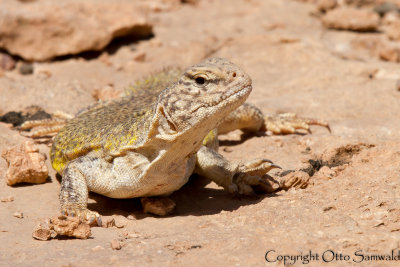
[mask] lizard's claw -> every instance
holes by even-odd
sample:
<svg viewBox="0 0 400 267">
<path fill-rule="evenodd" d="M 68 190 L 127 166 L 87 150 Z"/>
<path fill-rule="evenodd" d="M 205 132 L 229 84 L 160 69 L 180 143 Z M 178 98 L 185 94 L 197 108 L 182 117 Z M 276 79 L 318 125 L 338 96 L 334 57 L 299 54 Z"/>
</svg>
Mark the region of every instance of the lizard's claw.
<svg viewBox="0 0 400 267">
<path fill-rule="evenodd" d="M 271 170 L 275 168 L 281 168 L 277 165 L 273 164 L 273 162 L 267 159 L 256 159 L 245 163 L 240 163 L 238 167 L 238 171 L 233 178 L 233 182 L 229 189 L 232 193 L 242 195 L 255 195 L 253 187 L 259 186 L 262 188 L 268 188 L 263 191 L 270 192 L 271 184 L 266 180 L 262 177 L 266 174 Z"/>
<path fill-rule="evenodd" d="M 291 134 L 296 133 L 297 130 L 304 130 L 311 133 L 309 125 L 318 125 L 327 128 L 330 133 L 331 131 L 329 124 L 324 121 L 315 119 L 309 118 L 298 117 L 295 113 L 284 113 L 275 115 L 266 116 L 264 120 L 266 131 L 270 131 L 274 134 Z"/>
<path fill-rule="evenodd" d="M 89 224 L 90 225 L 94 225 L 95 221 L 98 226 L 102 226 L 102 220 L 100 214 L 91 210 L 82 208 L 75 208 L 69 207 L 71 208 L 63 208 L 61 212 L 62 215 L 81 218 L 82 220 L 86 220 Z"/>
</svg>

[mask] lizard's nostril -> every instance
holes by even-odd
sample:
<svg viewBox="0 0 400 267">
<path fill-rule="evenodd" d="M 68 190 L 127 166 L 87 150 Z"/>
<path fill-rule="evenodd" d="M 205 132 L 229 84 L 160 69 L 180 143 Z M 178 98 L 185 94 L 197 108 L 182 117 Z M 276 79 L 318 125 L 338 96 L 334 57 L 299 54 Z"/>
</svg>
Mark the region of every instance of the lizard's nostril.
<svg viewBox="0 0 400 267">
<path fill-rule="evenodd" d="M 232 75 L 233 77 L 237 77 L 235 76 L 237 75 L 235 71 Z"/>
</svg>

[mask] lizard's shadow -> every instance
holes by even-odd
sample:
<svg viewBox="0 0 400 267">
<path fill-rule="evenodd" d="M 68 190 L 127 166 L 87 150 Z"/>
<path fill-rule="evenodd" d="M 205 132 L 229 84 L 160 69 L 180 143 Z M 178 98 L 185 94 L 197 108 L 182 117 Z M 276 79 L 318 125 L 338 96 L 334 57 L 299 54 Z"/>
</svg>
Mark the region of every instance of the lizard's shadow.
<svg viewBox="0 0 400 267">
<path fill-rule="evenodd" d="M 242 206 L 253 205 L 261 201 L 266 197 L 273 197 L 277 195 L 273 193 L 269 194 L 260 194 L 254 197 L 243 197 L 239 198 L 233 196 L 223 189 L 206 187 L 210 183 L 208 179 L 193 174 L 189 181 L 179 190 L 173 193 L 170 197 L 176 204 L 176 208 L 174 212 L 170 217 L 179 216 L 197 216 L 217 214 L 223 211 L 233 211 Z M 96 202 L 94 203 L 90 201 L 88 205 L 89 209 L 96 211 L 105 216 L 116 215 L 121 215 L 125 216 L 132 215 L 137 219 L 142 219 L 151 215 L 144 213 L 139 198 L 127 199 L 113 199 L 99 195 L 94 193 L 90 193 L 90 198 Z"/>
</svg>

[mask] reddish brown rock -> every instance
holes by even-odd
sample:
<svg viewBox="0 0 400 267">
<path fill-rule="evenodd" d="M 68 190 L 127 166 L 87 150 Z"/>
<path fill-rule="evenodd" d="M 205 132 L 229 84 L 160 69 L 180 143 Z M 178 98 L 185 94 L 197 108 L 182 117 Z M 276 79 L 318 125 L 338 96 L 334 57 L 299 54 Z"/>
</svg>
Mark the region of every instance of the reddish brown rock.
<svg viewBox="0 0 400 267">
<path fill-rule="evenodd" d="M 87 239 L 91 234 L 90 225 L 86 222 L 77 217 L 56 216 L 41 222 L 36 226 L 32 234 L 32 237 L 38 240 L 46 241 L 58 235 L 62 236 L 73 237 L 80 239 Z"/>
<path fill-rule="evenodd" d="M 382 60 L 394 62 L 400 62 L 400 46 L 390 45 L 387 44 L 387 45 L 382 46 L 379 53 L 379 56 Z"/>
<path fill-rule="evenodd" d="M 115 226 L 115 219 L 113 217 L 103 216 L 102 217 L 102 223 L 101 227 L 105 228 L 109 228 Z"/>
<path fill-rule="evenodd" d="M 112 225 L 118 228 L 122 228 L 126 227 L 128 223 L 128 219 L 125 217 L 121 215 L 115 215 L 112 217 L 114 220 L 114 225 Z"/>
<path fill-rule="evenodd" d="M 39 152 L 38 148 L 34 144 L 32 141 L 25 141 L 23 144 L 13 147 L 7 150 L 3 151 L 2 156 L 8 163 L 8 169 L 6 173 L 6 181 L 7 185 L 12 185 L 23 182 L 30 183 L 41 183 L 45 182 L 48 177 L 48 169 L 45 163 L 46 158 L 45 154 Z"/>
<path fill-rule="evenodd" d="M 66 236 L 71 237 L 75 237 L 79 239 L 87 239 L 91 234 L 90 225 L 79 218 L 77 217 L 57 216 L 59 217 L 54 217 L 50 219 L 50 229 L 54 230 L 58 235 Z"/>
<path fill-rule="evenodd" d="M 110 240 L 110 245 L 113 250 L 120 250 L 122 246 L 121 245 L 120 241 L 116 239 L 115 239 L 111 241 Z"/>
<path fill-rule="evenodd" d="M 169 214 L 174 210 L 176 205 L 171 199 L 167 198 L 148 198 L 144 197 L 140 199 L 145 213 L 149 213 L 161 216 L 164 216 Z"/>
<path fill-rule="evenodd" d="M 291 172 L 283 177 L 282 178 L 280 182 L 281 186 L 282 189 L 287 190 L 291 188 L 294 188 L 299 189 L 299 188 L 303 189 L 310 185 L 310 177 L 308 173 L 301 171 L 293 171 L 295 172 Z"/>
<path fill-rule="evenodd" d="M 9 55 L 4 53 L 0 53 L 0 69 L 6 70 L 6 71 L 14 69 L 16 64 L 15 60 Z"/>
<path fill-rule="evenodd" d="M 320 180 L 329 180 L 333 178 L 337 175 L 335 171 L 336 170 L 333 170 L 327 166 L 322 166 L 318 172 L 314 175 L 313 179 Z"/>
<path fill-rule="evenodd" d="M 357 9 L 349 8 L 340 8 L 329 11 L 325 16 L 322 17 L 322 23 L 326 28 L 333 29 L 341 30 L 362 31 L 376 31 L 379 25 L 380 20 L 378 15 L 372 11 L 368 10 Z"/>
<path fill-rule="evenodd" d="M 400 41 L 400 18 L 397 19 L 389 22 L 387 26 L 384 27 L 384 30 L 389 39 L 395 41 Z"/>
<path fill-rule="evenodd" d="M 52 238 L 54 231 L 53 232 L 50 228 L 49 221 L 48 219 L 47 221 L 41 222 L 37 225 L 32 234 L 32 237 L 35 239 L 43 241 L 46 241 Z"/>
<path fill-rule="evenodd" d="M 324 12 L 325 12 L 332 9 L 336 8 L 337 4 L 337 0 L 317 0 L 316 5 L 318 10 Z"/>
<path fill-rule="evenodd" d="M 101 50 L 115 38 L 128 35 L 139 37 L 149 36 L 153 30 L 146 17 L 148 8 L 142 7 L 135 1 L 100 1 L 96 0 L 82 1 L 73 0 L 69 1 L 57 1 L 45 0 L 26 4 L 15 1 L 3 1 L 0 10 L 2 17 L 0 21 L 0 47 L 27 60 L 43 61 L 58 56 L 74 54 L 90 50 Z"/>
</svg>

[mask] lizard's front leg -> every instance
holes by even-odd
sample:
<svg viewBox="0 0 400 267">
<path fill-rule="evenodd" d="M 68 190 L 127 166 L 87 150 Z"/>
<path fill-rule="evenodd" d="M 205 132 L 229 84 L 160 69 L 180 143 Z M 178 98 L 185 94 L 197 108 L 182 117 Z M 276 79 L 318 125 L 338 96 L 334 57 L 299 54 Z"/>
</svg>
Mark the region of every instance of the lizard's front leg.
<svg viewBox="0 0 400 267">
<path fill-rule="evenodd" d="M 205 146 L 203 146 L 197 153 L 197 159 L 195 171 L 198 174 L 208 178 L 226 189 L 231 193 L 236 193 L 244 195 L 253 195 L 254 193 L 253 186 L 261 186 L 262 189 L 265 186 L 269 186 L 262 176 L 274 168 L 280 168 L 267 159 L 257 159 L 243 163 L 242 162 L 238 163 L 231 162 L 227 160 L 221 155 L 213 149 Z"/>
</svg>

